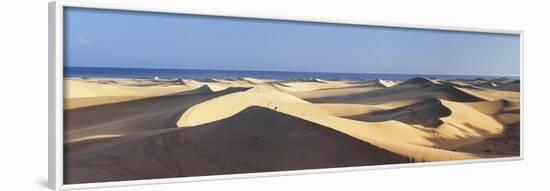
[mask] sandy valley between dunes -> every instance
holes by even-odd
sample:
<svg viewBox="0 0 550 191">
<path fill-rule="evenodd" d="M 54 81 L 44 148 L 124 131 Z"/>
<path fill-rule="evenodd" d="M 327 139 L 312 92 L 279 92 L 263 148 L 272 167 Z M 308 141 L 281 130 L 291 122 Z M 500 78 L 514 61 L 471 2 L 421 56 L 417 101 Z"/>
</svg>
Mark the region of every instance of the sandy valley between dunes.
<svg viewBox="0 0 550 191">
<path fill-rule="evenodd" d="M 388 164 L 519 156 L 520 97 L 518 80 L 502 79 L 491 80 L 477 79 L 436 80 L 432 79 L 414 78 L 404 81 L 376 80 L 352 81 L 330 81 L 318 79 L 309 79 L 285 81 L 255 79 L 251 78 L 190 80 L 180 79 L 154 79 L 65 78 L 64 141 L 65 153 L 64 182 L 69 184 L 95 182 L 245 173 Z"/>
</svg>

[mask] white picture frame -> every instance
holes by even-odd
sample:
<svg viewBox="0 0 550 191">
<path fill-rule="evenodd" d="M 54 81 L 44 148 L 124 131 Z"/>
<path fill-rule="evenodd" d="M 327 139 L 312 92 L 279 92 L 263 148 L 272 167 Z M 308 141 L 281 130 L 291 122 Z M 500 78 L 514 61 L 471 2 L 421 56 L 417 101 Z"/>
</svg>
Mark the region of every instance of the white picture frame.
<svg viewBox="0 0 550 191">
<path fill-rule="evenodd" d="M 49 33 L 48 37 L 49 43 L 48 49 L 49 79 L 48 117 L 49 121 L 48 126 L 48 140 L 49 188 L 56 190 L 64 190 L 104 187 L 175 183 L 214 180 L 261 177 L 280 176 L 305 174 L 339 172 L 413 167 L 490 162 L 522 160 L 524 156 L 524 112 L 521 113 L 520 126 L 520 156 L 485 159 L 450 161 L 422 163 L 395 164 L 379 166 L 369 166 L 289 171 L 253 173 L 247 174 L 215 175 L 211 176 L 189 177 L 111 182 L 76 184 L 63 184 L 63 177 L 63 63 L 63 9 L 67 7 L 75 7 L 148 12 L 193 14 L 198 15 L 221 16 L 248 18 L 314 22 L 393 27 L 453 31 L 476 32 L 502 34 L 512 34 L 520 36 L 520 55 L 521 103 L 524 103 L 523 78 L 523 41 L 524 35 L 523 31 L 515 30 L 489 29 L 457 27 L 447 26 L 423 25 L 396 23 L 376 22 L 356 20 L 347 20 L 316 18 L 298 18 L 290 16 L 266 14 L 255 14 L 213 11 L 197 9 L 189 9 L 173 8 L 168 5 L 160 5 L 156 7 L 144 7 L 137 5 L 125 5 L 71 1 L 57 1 L 49 3 Z M 520 104 L 523 111 L 524 104 Z"/>
</svg>

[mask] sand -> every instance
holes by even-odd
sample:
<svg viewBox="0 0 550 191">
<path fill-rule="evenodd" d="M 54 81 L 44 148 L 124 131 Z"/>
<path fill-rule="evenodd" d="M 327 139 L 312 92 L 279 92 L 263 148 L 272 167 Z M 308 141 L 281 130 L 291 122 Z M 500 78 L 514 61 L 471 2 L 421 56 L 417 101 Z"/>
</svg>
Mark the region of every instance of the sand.
<svg viewBox="0 0 550 191">
<path fill-rule="evenodd" d="M 519 156 L 520 93 L 518 81 L 505 79 L 489 80 L 438 80 L 415 78 L 403 81 L 377 80 L 348 81 L 342 80 L 302 79 L 285 81 L 244 77 L 236 79 L 165 79 L 140 80 L 124 79 L 66 79 L 65 105 L 65 183 L 78 183 L 228 174 L 388 164 Z"/>
<path fill-rule="evenodd" d="M 84 80 L 74 79 L 65 79 L 64 84 L 65 89 L 64 92 L 65 103 L 63 108 L 68 109 L 73 109 L 120 102 L 128 101 L 163 95 L 200 88 L 200 84 L 182 85 L 170 85 L 173 84 L 177 84 L 177 82 L 169 83 L 171 82 L 156 82 L 153 80 L 144 82 L 140 82 L 125 80 L 110 79 L 96 80 L 92 80 L 88 79 Z"/>
</svg>

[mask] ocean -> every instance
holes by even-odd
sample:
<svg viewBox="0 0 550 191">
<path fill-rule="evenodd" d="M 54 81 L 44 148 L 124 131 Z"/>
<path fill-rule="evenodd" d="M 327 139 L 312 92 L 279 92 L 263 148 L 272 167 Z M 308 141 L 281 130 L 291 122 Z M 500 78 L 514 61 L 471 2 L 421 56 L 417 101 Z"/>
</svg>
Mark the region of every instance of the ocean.
<svg viewBox="0 0 550 191">
<path fill-rule="evenodd" d="M 505 78 L 514 79 L 518 79 L 518 77 L 508 76 L 477 76 L 455 75 L 437 75 L 415 74 L 387 74 L 365 73 L 340 73 L 318 72 L 292 72 L 270 71 L 248 71 L 226 70 L 206 70 L 184 69 L 160 69 L 138 68 L 116 68 L 94 67 L 64 67 L 64 77 L 115 78 L 142 79 L 151 79 L 156 77 L 164 79 L 171 79 L 176 78 L 200 80 L 213 78 L 220 79 L 234 79 L 246 77 L 261 79 L 291 80 L 300 79 L 312 79 L 335 80 L 368 80 L 373 79 L 396 80 L 406 80 L 415 77 L 420 77 L 446 80 L 453 79 L 474 79 L 478 78 L 489 79 Z"/>
</svg>

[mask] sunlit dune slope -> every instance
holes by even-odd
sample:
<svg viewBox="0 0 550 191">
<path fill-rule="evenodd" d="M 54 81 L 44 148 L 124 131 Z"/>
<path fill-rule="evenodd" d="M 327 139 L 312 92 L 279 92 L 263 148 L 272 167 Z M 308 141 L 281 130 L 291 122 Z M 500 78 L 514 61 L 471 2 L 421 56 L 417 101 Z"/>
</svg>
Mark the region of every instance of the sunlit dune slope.
<svg viewBox="0 0 550 191">
<path fill-rule="evenodd" d="M 396 85 L 382 89 L 374 90 L 363 93 L 354 94 L 342 96 L 323 97 L 317 98 L 307 99 L 308 101 L 316 103 L 348 103 L 371 104 L 378 104 L 401 100 L 416 99 L 439 98 L 452 101 L 468 102 L 483 101 L 484 99 L 475 95 L 473 95 L 449 84 L 445 84 L 422 78 L 414 78 Z"/>
<path fill-rule="evenodd" d="M 483 139 L 500 135 L 503 129 L 503 125 L 491 116 L 462 103 L 433 98 L 428 98 L 411 105 L 388 104 L 388 106 L 381 105 L 371 106 L 352 104 L 342 104 L 332 108 L 325 104 L 313 104 L 272 89 L 253 88 L 248 91 L 220 97 L 194 106 L 183 114 L 177 122 L 178 127 L 190 127 L 225 119 L 251 106 L 260 106 L 310 121 L 339 131 L 400 155 L 410 157 L 418 161 L 425 161 L 478 158 L 491 156 L 487 153 L 481 154 L 454 152 L 453 148 L 482 141 Z M 353 120 L 353 115 L 359 115 L 370 116 L 363 120 Z M 350 111 L 344 111 L 346 107 L 350 107 Z M 434 85 L 430 80 L 428 86 Z M 245 102 L 237 100 L 249 100 Z M 420 117 L 425 119 L 414 119 Z M 456 95 L 450 96 L 461 97 Z"/>
<path fill-rule="evenodd" d="M 358 166 L 377 164 L 388 164 L 410 162 L 407 158 L 385 150 L 371 144 L 318 124 L 267 108 L 251 106 L 225 119 L 189 128 L 181 128 L 163 133 L 137 139 L 99 150 L 72 157 L 65 164 L 65 182 L 72 183 L 142 179 L 153 177 L 162 178 L 258 172 Z M 148 170 L 139 170 L 145 163 Z M 112 161 L 125 161 L 120 163 Z"/>
<path fill-rule="evenodd" d="M 69 79 L 64 81 L 65 85 L 64 94 L 64 109 L 73 109 L 93 106 L 105 104 L 116 103 L 140 99 L 157 96 L 170 94 L 192 90 L 200 87 L 201 86 L 190 85 L 168 86 L 157 86 L 155 85 L 142 87 L 123 83 L 104 83 L 88 82 L 83 80 Z"/>
<path fill-rule="evenodd" d="M 494 88 L 508 83 L 511 88 L 517 81 L 507 79 L 439 80 L 416 78 L 404 81 L 366 80 L 349 81 L 345 80 L 302 79 L 292 80 L 269 80 L 244 77 L 232 79 L 217 79 L 213 78 L 198 80 L 174 79 L 67 79 L 64 118 L 65 182 L 72 183 L 194 176 L 371 165 L 431 161 L 439 161 L 518 156 L 520 152 L 520 93 L 512 90 Z"/>
</svg>

